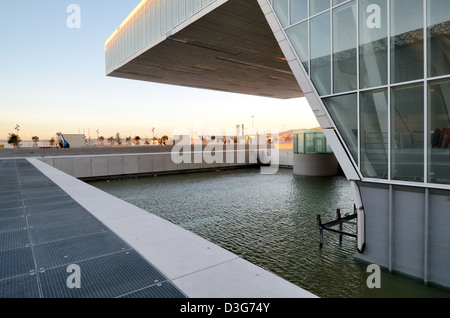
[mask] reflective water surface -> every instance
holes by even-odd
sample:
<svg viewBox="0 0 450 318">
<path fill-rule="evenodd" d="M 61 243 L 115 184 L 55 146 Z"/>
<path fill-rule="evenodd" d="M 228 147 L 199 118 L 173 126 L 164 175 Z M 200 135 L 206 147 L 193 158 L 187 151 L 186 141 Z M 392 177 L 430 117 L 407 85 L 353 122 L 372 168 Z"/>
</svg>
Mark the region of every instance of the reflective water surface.
<svg viewBox="0 0 450 318">
<path fill-rule="evenodd" d="M 341 244 L 336 233 L 324 232 L 324 247 L 319 249 L 319 231 L 316 224 L 316 214 L 321 214 L 323 223 L 335 219 L 337 207 L 341 209 L 341 214 L 353 213 L 353 199 L 348 181 L 343 177 L 308 177 L 294 176 L 291 169 L 280 169 L 276 175 L 262 175 L 258 169 L 241 169 L 235 170 L 207 172 L 91 182 L 92 185 L 180 226 L 309 291 L 321 297 L 450 297 L 450 290 L 435 286 L 427 286 L 421 281 L 382 269 L 380 289 L 370 289 L 366 282 L 370 275 L 367 271 L 368 264 L 357 260 L 353 256 L 356 252 L 356 240 L 351 237 L 344 237 Z M 344 230 L 354 232 L 354 225 L 345 225 Z"/>
</svg>

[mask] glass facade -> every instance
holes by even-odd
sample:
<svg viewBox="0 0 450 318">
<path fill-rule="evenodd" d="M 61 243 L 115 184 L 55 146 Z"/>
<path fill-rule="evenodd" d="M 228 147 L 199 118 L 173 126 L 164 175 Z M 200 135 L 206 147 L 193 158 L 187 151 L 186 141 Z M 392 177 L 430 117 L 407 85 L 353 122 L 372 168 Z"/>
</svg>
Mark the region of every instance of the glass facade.
<svg viewBox="0 0 450 318">
<path fill-rule="evenodd" d="M 391 83 L 399 83 L 419 79 L 424 77 L 424 61 L 423 28 L 423 0 L 396 0 L 390 2 L 390 46 L 391 54 L 390 59 L 391 79 Z"/>
<path fill-rule="evenodd" d="M 368 177 L 386 179 L 388 178 L 388 148 L 389 144 L 388 135 L 388 94 L 386 89 L 380 89 L 362 92 L 360 96 L 360 135 L 361 163 L 360 165 L 362 174 Z"/>
<path fill-rule="evenodd" d="M 309 130 L 301 130 L 293 132 L 293 150 L 295 154 L 309 154 L 332 153 L 332 150 L 323 133 L 321 130 L 313 129 Z"/>
<path fill-rule="evenodd" d="M 351 153 L 355 162 L 358 162 L 358 124 L 357 101 L 357 94 L 348 94 L 322 99 L 327 108 L 332 118 Z"/>
<path fill-rule="evenodd" d="M 450 0 L 290 0 L 283 2 L 286 10 L 283 27 L 290 42 L 329 114 L 351 158 L 365 179 L 395 180 L 402 183 L 450 184 Z"/>
<path fill-rule="evenodd" d="M 450 79 L 446 79 L 431 81 L 428 84 L 428 127 L 428 182 L 435 183 L 443 183 L 450 184 L 450 96 Z"/>
<path fill-rule="evenodd" d="M 310 70 L 311 68 L 310 77 L 320 95 L 327 95 L 331 93 L 331 44 L 330 13 L 328 11 L 310 19 Z"/>
</svg>

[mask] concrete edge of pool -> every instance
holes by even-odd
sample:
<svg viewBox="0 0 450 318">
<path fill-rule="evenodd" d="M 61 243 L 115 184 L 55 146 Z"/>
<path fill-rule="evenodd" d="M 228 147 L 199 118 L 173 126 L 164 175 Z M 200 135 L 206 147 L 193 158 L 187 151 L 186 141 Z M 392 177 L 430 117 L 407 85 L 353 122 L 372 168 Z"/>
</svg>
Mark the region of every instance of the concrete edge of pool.
<svg viewBox="0 0 450 318">
<path fill-rule="evenodd" d="M 37 158 L 26 159 L 112 231 L 124 240 L 159 270 L 188 297 L 193 298 L 316 298 L 317 296 L 282 278 L 249 262 L 234 254 L 182 228 L 77 179 L 41 161 Z"/>
</svg>

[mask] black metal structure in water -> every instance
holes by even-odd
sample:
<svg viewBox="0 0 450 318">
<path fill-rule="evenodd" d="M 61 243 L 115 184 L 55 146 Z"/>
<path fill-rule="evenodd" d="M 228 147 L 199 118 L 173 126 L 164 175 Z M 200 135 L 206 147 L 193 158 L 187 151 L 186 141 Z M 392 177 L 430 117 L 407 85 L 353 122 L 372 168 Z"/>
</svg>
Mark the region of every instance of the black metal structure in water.
<svg viewBox="0 0 450 318">
<path fill-rule="evenodd" d="M 352 237 L 357 238 L 357 234 L 343 231 L 343 223 L 354 225 L 356 226 L 358 222 L 352 222 L 350 221 L 357 218 L 356 207 L 354 207 L 354 213 L 350 215 L 341 216 L 340 209 L 336 209 L 336 220 L 331 221 L 326 223 L 322 223 L 320 214 L 317 215 L 317 225 L 319 229 L 320 233 L 320 249 L 323 245 L 323 232 L 324 230 L 332 232 L 339 234 L 339 241 L 342 242 L 343 235 Z M 338 225 L 339 229 L 332 228 Z"/>
</svg>

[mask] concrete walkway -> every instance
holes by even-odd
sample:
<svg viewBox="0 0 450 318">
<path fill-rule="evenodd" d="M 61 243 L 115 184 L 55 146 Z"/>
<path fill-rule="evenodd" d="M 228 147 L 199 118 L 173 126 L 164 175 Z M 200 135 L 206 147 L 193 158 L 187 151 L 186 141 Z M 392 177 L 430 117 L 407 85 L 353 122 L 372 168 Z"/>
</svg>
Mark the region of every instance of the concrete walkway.
<svg viewBox="0 0 450 318">
<path fill-rule="evenodd" d="M 60 191 L 60 199 L 65 196 L 74 201 L 77 206 L 89 213 L 88 220 L 84 218 L 85 226 L 79 230 L 87 230 L 98 221 L 105 227 L 104 232 L 112 237 L 101 244 L 84 242 L 83 253 L 72 259 L 70 255 L 63 255 L 67 260 L 54 265 L 49 265 L 49 269 L 38 266 L 28 276 L 44 277 L 50 272 L 58 273 L 59 281 L 49 280 L 54 284 L 59 283 L 58 288 L 51 289 L 52 293 L 43 293 L 42 280 L 36 293 L 22 296 L 29 297 L 162 297 L 219 298 L 312 298 L 316 296 L 285 280 L 196 235 L 152 214 L 112 196 L 46 164 L 35 158 L 26 159 L 2 159 L 0 163 L 20 160 L 24 160 L 49 179 L 48 186 L 55 186 L 54 191 Z M 143 284 L 132 268 L 128 271 L 110 268 L 112 263 L 121 264 L 126 261 L 111 257 L 130 255 L 145 269 L 147 283 Z M 66 286 L 66 278 L 71 274 L 65 271 L 68 264 L 76 262 L 81 268 L 81 288 L 76 292 Z M 23 287 L 19 284 L 11 284 L 11 280 L 0 277 L 0 292 L 4 298 L 5 289 L 10 297 L 20 297 Z M 50 198 L 34 202 L 40 209 L 43 215 L 51 215 L 51 210 L 45 210 L 45 204 L 54 201 Z M 0 262 L 7 263 L 10 253 L 18 251 L 17 247 L 5 249 L 9 252 L 0 251 Z M 64 246 L 70 241 L 55 238 L 51 243 L 55 246 Z M 93 246 L 102 251 L 101 257 L 87 255 Z M 114 291 L 115 279 L 120 281 L 128 290 Z M 37 251 L 41 244 L 32 241 L 30 251 Z M 27 214 L 27 208 L 23 206 L 25 219 L 32 220 L 31 213 Z M 68 202 L 63 200 L 60 204 L 61 209 L 67 208 Z M 6 215 L 10 208 L 0 209 L 0 215 Z M 83 239 L 95 237 L 92 233 L 84 233 Z M 1 225 L 0 236 L 9 231 Z M 111 250 L 105 249 L 104 244 L 115 247 Z M 34 227 L 26 223 L 25 227 L 32 231 Z M 22 180 L 33 178 L 25 173 Z M 91 289 L 85 293 L 81 292 L 85 286 Z M 101 281 L 105 277 L 111 277 L 108 282 Z M 126 284 L 127 276 L 130 280 L 131 287 Z M 116 275 L 105 275 L 105 272 Z"/>
</svg>

